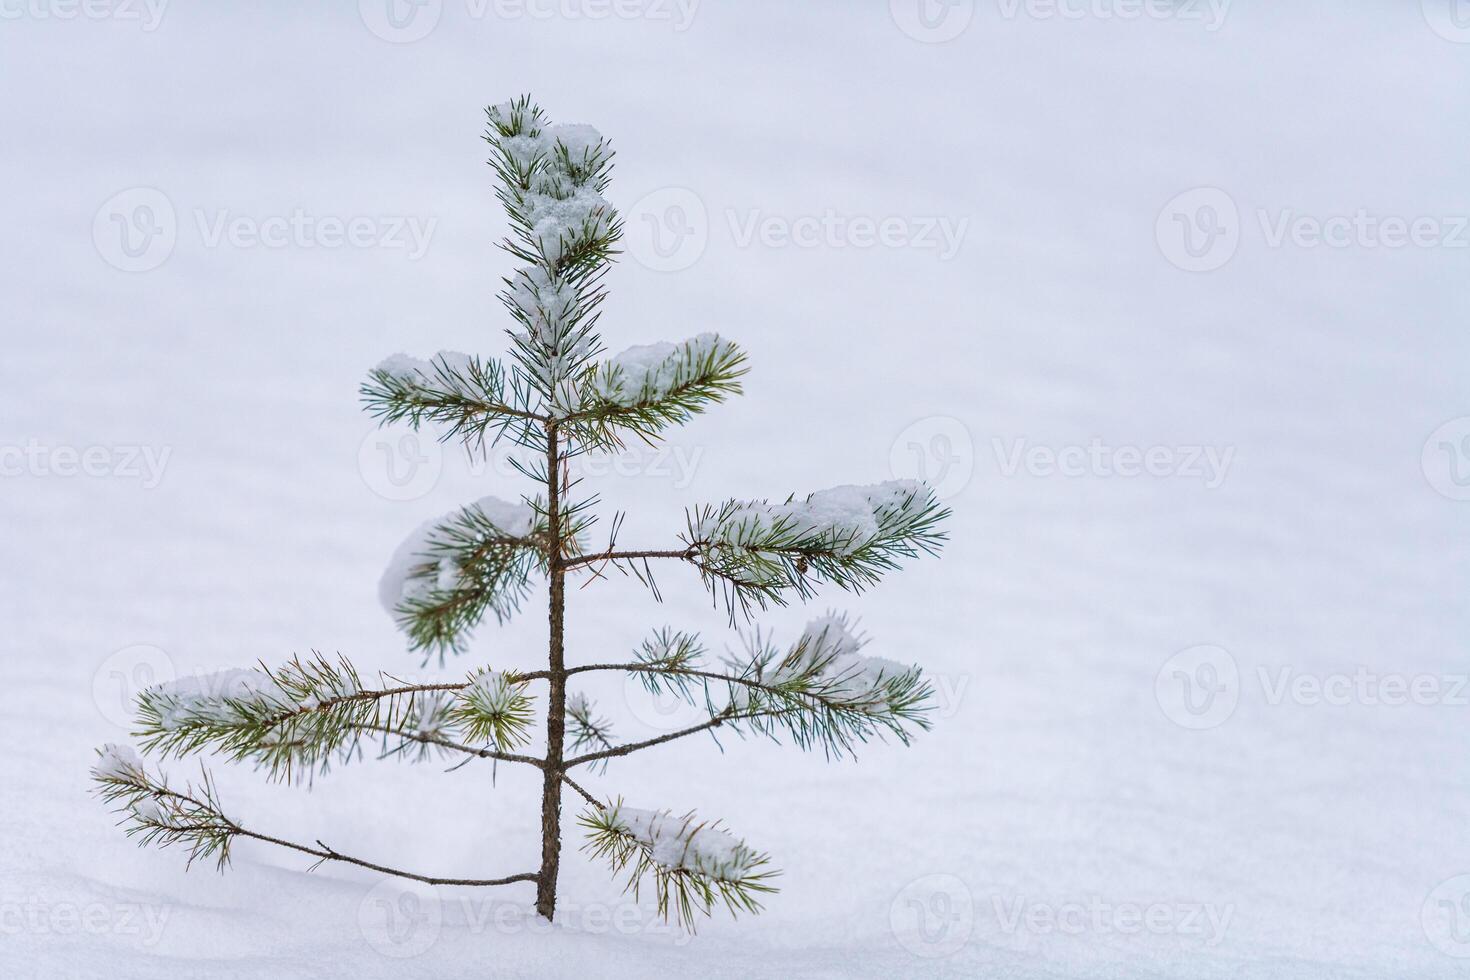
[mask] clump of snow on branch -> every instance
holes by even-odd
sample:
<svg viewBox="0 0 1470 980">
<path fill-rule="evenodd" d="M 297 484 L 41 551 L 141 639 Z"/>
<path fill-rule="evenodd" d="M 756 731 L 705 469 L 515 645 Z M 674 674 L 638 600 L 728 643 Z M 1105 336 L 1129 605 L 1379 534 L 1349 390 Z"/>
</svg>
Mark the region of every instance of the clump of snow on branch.
<svg viewBox="0 0 1470 980">
<path fill-rule="evenodd" d="M 106 743 L 100 748 L 98 761 L 94 765 L 92 771 L 97 778 L 130 781 L 138 781 L 145 772 L 142 760 L 131 746 L 112 743 Z"/>
<path fill-rule="evenodd" d="M 866 486 L 846 485 L 812 493 L 805 500 L 774 504 L 763 501 L 735 502 L 717 511 L 712 511 L 695 524 L 694 533 L 699 538 L 740 546 L 758 543 L 777 529 L 793 539 L 821 539 L 829 549 L 840 555 L 850 554 L 877 538 L 885 522 L 904 519 L 909 511 L 918 514 L 928 505 L 929 491 L 921 481 L 897 480 Z"/>
<path fill-rule="evenodd" d="M 809 622 L 791 652 L 773 672 L 760 678 L 763 683 L 778 687 L 796 682 L 811 693 L 869 713 L 880 714 L 888 710 L 886 682 L 915 672 L 917 668 L 901 664 L 889 659 L 859 654 L 868 641 L 856 633 L 845 615 L 831 613 Z"/>
<path fill-rule="evenodd" d="M 707 332 L 677 343 L 663 342 L 630 347 L 602 365 L 591 385 L 592 392 L 602 400 L 626 406 L 662 400 L 677 388 L 687 385 L 700 376 L 704 365 L 732 357 L 736 352 L 735 345 L 713 333 Z"/>
<path fill-rule="evenodd" d="M 689 871 L 721 880 L 738 881 L 745 877 L 758 862 L 759 855 L 729 832 L 712 825 L 696 822 L 692 816 L 677 817 L 668 812 L 633 808 L 618 803 L 607 815 L 607 823 L 628 834 L 649 848 L 651 859 L 665 868 Z"/>
<path fill-rule="evenodd" d="M 452 519 L 472 509 L 508 539 L 524 539 L 534 531 L 538 518 L 536 510 L 524 502 L 513 503 L 493 496 L 485 496 L 470 506 L 423 522 L 401 542 L 391 558 L 379 582 L 379 602 L 391 615 L 403 602 L 424 598 L 432 591 L 451 591 L 458 586 L 462 568 L 444 544 L 441 531 Z"/>
<path fill-rule="evenodd" d="M 250 710 L 283 703 L 288 697 L 270 674 L 258 669 L 232 669 L 209 674 L 185 677 L 155 685 L 143 694 L 157 715 L 157 727 L 162 730 L 173 730 L 205 724 L 229 725 L 242 723 L 248 720 Z"/>
<path fill-rule="evenodd" d="M 379 363 L 374 370 L 406 383 L 427 387 L 434 386 L 441 377 L 451 377 L 468 372 L 473 359 L 465 353 L 454 351 L 440 351 L 426 361 L 401 353 L 391 355 Z"/>
<path fill-rule="evenodd" d="M 602 193 L 611 152 L 598 130 L 586 124 L 544 124 L 538 109 L 514 101 L 487 110 L 492 129 L 488 137 L 502 152 L 508 164 L 501 172 L 507 183 L 503 195 L 526 240 L 535 261 L 515 271 L 501 297 L 525 328 L 511 333 L 521 349 L 520 365 L 544 396 L 546 410 L 559 417 L 577 412 L 580 401 L 573 379 L 597 350 L 598 341 L 585 314 L 596 301 L 584 269 L 576 268 L 585 249 L 604 250 L 620 229 L 616 211 Z"/>
</svg>

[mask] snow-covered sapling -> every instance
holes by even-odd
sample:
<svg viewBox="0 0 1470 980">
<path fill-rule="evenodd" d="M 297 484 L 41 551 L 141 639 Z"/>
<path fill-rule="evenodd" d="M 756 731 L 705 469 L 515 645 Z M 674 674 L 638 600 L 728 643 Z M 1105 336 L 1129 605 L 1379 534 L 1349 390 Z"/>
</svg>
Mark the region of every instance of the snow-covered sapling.
<svg viewBox="0 0 1470 980">
<path fill-rule="evenodd" d="M 924 484 L 908 481 L 839 487 L 781 501 L 735 500 L 690 508 L 676 542 L 645 549 L 620 548 L 615 514 L 604 546 L 589 550 L 596 498 L 580 494 L 569 463 L 581 453 L 616 449 L 629 437 L 653 443 L 668 428 L 739 392 L 747 357 L 735 343 L 709 332 L 678 343 L 651 343 L 605 358 L 597 327 L 607 270 L 621 238 L 622 223 L 605 197 L 614 153 L 591 126 L 553 124 L 525 97 L 487 109 L 491 163 L 513 234 L 502 246 L 518 263 L 499 294 L 514 323 L 504 361 L 443 351 L 426 361 L 398 355 L 374 368 L 361 391 L 369 409 L 380 421 L 430 427 L 479 454 L 503 440 L 520 448 L 515 466 L 535 487 L 514 502 L 487 497 L 419 527 L 400 546 L 381 582 L 381 597 L 414 650 L 429 656 L 465 652 L 471 632 L 489 614 L 500 622 L 517 611 L 540 579 L 547 580 L 548 642 L 543 670 L 482 667 L 457 680 L 413 685 L 384 675 L 367 682 L 346 659 L 311 658 L 158 684 L 139 695 L 136 737 L 145 751 L 165 759 L 206 751 L 263 768 L 271 777 L 292 781 L 362 755 L 365 741 L 386 755 L 493 759 L 542 772 L 541 857 L 538 868 L 493 879 L 425 876 L 349 856 L 321 842 L 298 843 L 256 831 L 224 813 L 212 776 L 181 785 L 154 773 L 129 746 L 104 746 L 93 772 L 105 799 L 118 805 L 129 834 L 226 865 L 235 839 L 248 838 L 418 881 L 462 885 L 536 884 L 536 910 L 550 920 L 556 910 L 564 786 L 585 801 L 586 850 L 627 874 L 631 892 L 651 883 L 660 911 L 688 925 L 718 904 L 752 912 L 774 887 L 768 856 L 717 825 L 688 814 L 630 806 L 574 780 L 580 769 L 604 773 L 610 760 L 701 733 L 755 733 L 840 757 L 868 738 L 891 735 L 906 743 L 913 728 L 926 728 L 931 688 L 918 669 L 867 655 L 847 617 L 831 614 L 815 619 L 795 641 L 780 646 L 762 631 L 746 632 L 742 653 L 711 661 L 699 637 L 665 627 L 620 662 L 569 662 L 563 639 L 567 584 L 619 570 L 657 591 L 652 570 L 660 561 L 691 567 L 737 626 L 769 605 L 809 599 L 822 583 L 860 592 L 907 557 L 939 549 L 946 512 Z M 657 737 L 620 743 L 584 693 L 568 690 L 579 674 L 611 671 L 635 675 L 650 693 L 680 697 L 705 713 L 702 721 Z M 535 754 L 524 753 L 542 712 L 545 736 Z"/>
</svg>

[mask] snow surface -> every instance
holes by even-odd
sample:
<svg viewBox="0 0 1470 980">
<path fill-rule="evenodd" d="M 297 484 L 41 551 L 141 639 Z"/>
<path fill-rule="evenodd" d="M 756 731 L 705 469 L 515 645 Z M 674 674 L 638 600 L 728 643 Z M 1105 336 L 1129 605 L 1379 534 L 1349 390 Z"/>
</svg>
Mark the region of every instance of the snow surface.
<svg viewBox="0 0 1470 980">
<path fill-rule="evenodd" d="M 0 393 L 0 615 L 6 698 L 0 720 L 0 976 L 55 978 L 667 977 L 1304 978 L 1463 978 L 1467 967 L 1425 934 L 1440 884 L 1470 870 L 1466 706 L 1272 699 L 1279 678 L 1466 672 L 1469 505 L 1435 491 L 1420 463 L 1430 433 L 1469 412 L 1466 249 L 1270 246 L 1254 214 L 1463 214 L 1468 48 L 1427 29 L 1421 4 L 1234 4 L 1218 32 L 1181 20 L 1007 16 L 985 4 L 961 37 L 923 45 L 896 29 L 888 3 L 701 3 L 687 32 L 656 18 L 474 19 L 452 2 L 429 37 L 395 45 L 365 29 L 358 4 L 171 4 L 154 32 L 132 21 L 22 17 L 0 29 L 0 172 L 7 195 Z M 422 671 L 372 593 L 391 551 L 415 524 L 489 493 L 513 500 L 525 487 L 507 467 L 472 468 L 452 447 L 375 429 L 355 394 L 367 367 L 392 350 L 502 352 L 503 223 L 484 161 L 482 106 L 528 90 L 557 118 L 593 120 L 620 149 L 609 199 L 627 214 L 631 249 L 610 275 L 602 331 L 611 351 L 699 323 L 750 352 L 746 393 L 680 429 L 670 448 L 584 461 L 603 511 L 628 510 L 622 544 L 669 547 L 688 504 L 925 475 L 954 509 L 950 545 L 855 598 L 835 591 L 760 619 L 784 638 L 829 606 L 859 615 L 875 652 L 924 666 L 941 693 L 934 731 L 836 763 L 759 741 L 686 739 L 581 775 L 589 790 L 721 820 L 784 872 L 760 917 L 715 916 L 691 939 L 660 923 L 567 838 L 557 925 L 536 923 L 532 888 L 399 890 L 373 874 L 242 840 L 227 874 L 131 843 L 89 791 L 96 747 L 129 739 L 122 695 L 171 678 L 339 650 L 365 671 L 457 680 L 476 666 L 534 670 L 545 625 L 540 590 L 505 628 L 479 632 L 470 655 Z M 244 766 L 215 767 L 225 808 L 251 827 L 437 875 L 532 871 L 539 855 L 539 774 L 512 765 L 367 761 L 296 787 L 270 784 Z M 662 606 L 621 575 L 569 590 L 569 659 L 626 658 L 653 627 L 698 630 L 712 652 L 736 643 L 694 576 L 659 567 Z M 401 249 L 209 244 L 219 221 L 261 221 L 299 206 L 316 216 L 439 219 L 422 260 Z M 1228 190 L 1246 227 L 1234 259 L 1208 274 L 1179 270 L 1159 253 L 1154 226 L 1165 201 L 1200 185 Z M 164 191 L 178 219 L 173 255 L 151 272 L 124 272 L 101 259 L 91 233 L 102 202 L 134 186 Z M 1229 651 L 1242 682 L 1233 714 L 1212 729 L 1188 730 L 1161 711 L 1155 684 L 1170 657 L 1200 643 Z M 781 242 L 782 222 L 840 216 L 971 219 L 953 259 L 922 247 Z M 1093 445 L 1235 450 L 1218 486 L 1182 463 L 1172 476 L 1069 475 L 1027 455 Z M 651 737 L 688 719 L 612 676 L 578 679 L 622 738 Z M 702 255 L 677 272 L 645 267 L 655 229 L 672 250 L 677 215 L 634 205 L 657 190 L 705 235 Z M 110 452 L 109 476 L 67 470 L 57 447 Z M 192 759 L 160 766 L 179 784 L 199 775 Z M 1115 911 L 1160 909 L 1152 930 Z"/>
</svg>

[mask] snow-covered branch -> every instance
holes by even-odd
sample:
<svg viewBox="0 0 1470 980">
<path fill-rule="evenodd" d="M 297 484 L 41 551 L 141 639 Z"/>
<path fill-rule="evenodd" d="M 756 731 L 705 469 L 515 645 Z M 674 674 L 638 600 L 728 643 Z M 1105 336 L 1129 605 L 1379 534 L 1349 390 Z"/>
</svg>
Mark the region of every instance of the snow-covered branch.
<svg viewBox="0 0 1470 980">
<path fill-rule="evenodd" d="M 518 608 L 530 587 L 531 572 L 546 569 L 545 544 L 546 524 L 536 502 L 513 504 L 495 497 L 486 497 L 459 510 L 424 523 L 404 540 L 393 556 L 378 586 L 380 600 L 411 640 L 412 648 L 428 654 L 462 650 L 467 634 L 488 611 L 502 622 Z"/>
<path fill-rule="evenodd" d="M 745 354 L 737 345 L 710 332 L 675 344 L 666 342 L 631 347 L 597 367 L 582 392 L 580 409 L 567 419 L 579 436 L 593 445 L 605 447 L 621 445 L 623 431 L 649 442 L 663 429 L 683 422 L 730 395 L 741 393 L 740 379 L 747 371 Z"/>
<path fill-rule="evenodd" d="M 677 817 L 669 812 L 626 807 L 620 800 L 614 805 L 589 809 L 578 820 L 590 835 L 584 848 L 595 857 L 607 858 L 614 872 L 628 871 L 627 889 L 636 899 L 646 878 L 651 878 L 660 915 L 674 915 L 683 926 L 693 931 L 697 915 L 708 915 L 715 904 L 723 904 L 732 913 L 760 911 L 759 896 L 777 891 L 771 880 L 779 873 L 769 868 L 769 856 L 756 851 L 717 824 L 697 821 L 692 813 Z"/>
<path fill-rule="evenodd" d="M 425 423 L 436 423 L 445 427 L 443 438 L 457 437 L 471 445 L 482 445 L 488 432 L 494 432 L 491 442 L 508 433 L 516 443 L 539 449 L 545 416 L 532 411 L 530 391 L 518 376 L 508 379 L 500 363 L 452 351 L 441 351 L 425 362 L 400 353 L 386 359 L 373 369 L 359 391 L 370 413 L 384 424 L 405 421 L 416 429 Z"/>
<path fill-rule="evenodd" d="M 918 481 L 902 480 L 867 486 L 840 486 L 781 503 L 731 500 L 722 505 L 698 507 L 686 514 L 686 530 L 682 537 L 711 592 L 723 597 L 732 618 L 737 611 L 749 616 L 753 608 L 785 603 L 790 592 L 804 600 L 813 596 L 816 583 L 829 582 L 858 593 L 898 566 L 899 559 L 938 551 L 947 535 L 937 528 L 948 515 L 928 486 Z"/>
</svg>

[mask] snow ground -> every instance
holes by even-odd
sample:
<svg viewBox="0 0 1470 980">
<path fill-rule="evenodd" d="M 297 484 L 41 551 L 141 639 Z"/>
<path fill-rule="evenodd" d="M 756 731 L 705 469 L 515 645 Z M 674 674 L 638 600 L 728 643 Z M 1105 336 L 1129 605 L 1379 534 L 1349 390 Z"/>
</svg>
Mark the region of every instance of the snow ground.
<svg viewBox="0 0 1470 980">
<path fill-rule="evenodd" d="M 5 354 L 0 364 L 6 703 L 0 715 L 0 974 L 17 977 L 860 976 L 1355 978 L 1464 976 L 1470 961 L 1470 780 L 1464 763 L 1468 504 L 1458 500 L 1468 434 L 1464 172 L 1470 47 L 1437 2 L 1233 4 L 1217 24 L 1202 3 L 1125 19 L 1126 4 L 978 4 L 958 37 L 926 44 L 962 22 L 968 3 L 925 28 L 904 3 L 722 3 L 621 5 L 646 16 L 593 19 L 584 5 L 430 3 L 396 35 L 374 2 L 226 7 L 96 5 L 74 20 L 61 0 L 6 5 L 0 36 Z M 558 120 L 595 122 L 621 150 L 611 198 L 628 213 L 631 255 L 616 269 L 603 332 L 611 349 L 716 330 L 752 352 L 748 395 L 680 431 L 668 456 L 642 455 L 596 481 L 608 505 L 631 510 L 624 541 L 667 541 L 687 504 L 928 473 L 951 495 L 953 544 L 859 599 L 837 594 L 764 620 L 787 637 L 829 606 L 859 612 L 874 654 L 924 663 L 945 693 L 934 732 L 839 765 L 769 744 L 684 742 L 626 760 L 587 782 L 640 807 L 698 808 L 775 856 L 783 888 L 758 919 L 714 918 L 692 940 L 660 925 L 567 842 L 563 920 L 548 930 L 526 916 L 530 886 L 421 894 L 245 843 L 225 876 L 128 843 L 87 791 L 92 747 L 124 736 L 122 693 L 152 679 L 338 649 L 368 668 L 417 673 L 374 594 L 395 543 L 424 518 L 485 494 L 514 495 L 514 477 L 376 438 L 354 395 L 366 369 L 394 351 L 501 350 L 499 219 L 478 138 L 481 106 L 532 90 Z M 334 772 L 308 793 L 218 766 L 221 794 L 246 823 L 434 873 L 509 874 L 535 865 L 535 787 L 524 772 L 371 762 Z M 624 651 L 661 623 L 733 639 L 690 576 L 667 571 L 661 608 L 626 581 L 600 582 L 572 595 L 573 655 Z M 1426 244 L 1388 249 L 1357 228 L 1343 247 L 1270 240 L 1283 214 L 1320 220 L 1358 213 L 1428 219 Z M 247 234 L 300 207 L 314 217 L 367 218 L 365 245 L 330 248 L 324 227 L 269 248 Z M 781 228 L 826 214 L 898 220 L 889 244 L 864 247 L 857 227 L 808 248 L 780 240 Z M 533 664 L 542 621 L 533 613 L 481 634 L 470 663 Z M 631 739 L 676 722 L 611 680 L 586 689 Z M 1111 449 L 1159 447 L 1159 476 L 1105 476 L 1078 454 L 1095 440 Z M 1008 463 L 1019 439 L 1082 463 L 1082 476 Z M 113 215 L 176 232 L 165 261 L 166 235 L 127 255 Z M 1204 234 L 1212 212 L 1240 235 L 1182 252 L 1176 213 Z M 1383 704 L 1384 676 L 1420 685 L 1416 704 Z M 98 476 L 57 474 L 89 446 Z M 432 231 L 422 252 L 392 218 Z M 1188 462 L 1206 447 L 1224 473 Z"/>
</svg>

